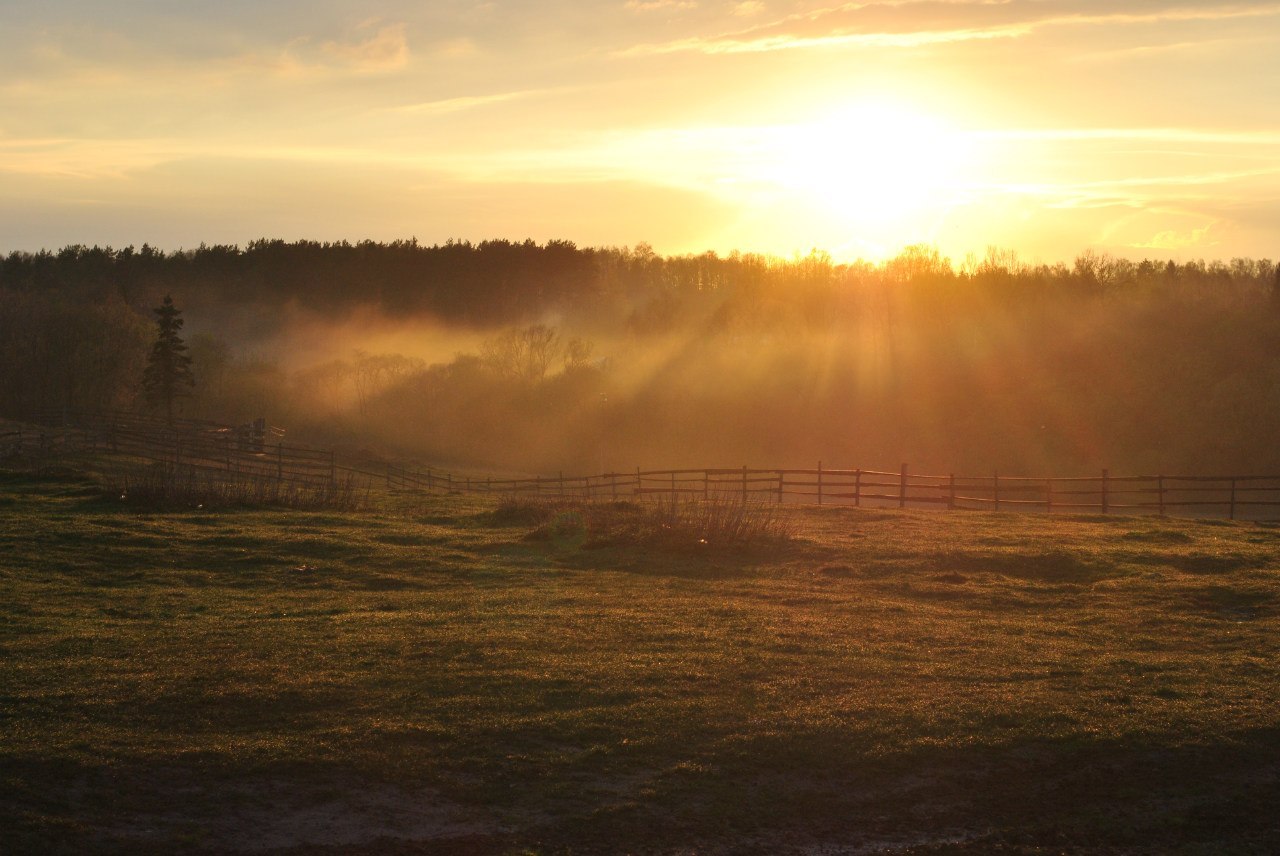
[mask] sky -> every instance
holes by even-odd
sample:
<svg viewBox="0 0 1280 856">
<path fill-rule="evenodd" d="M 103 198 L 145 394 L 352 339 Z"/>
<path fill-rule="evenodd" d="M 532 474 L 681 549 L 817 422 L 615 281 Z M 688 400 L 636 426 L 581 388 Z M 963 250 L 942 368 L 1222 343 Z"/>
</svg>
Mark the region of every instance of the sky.
<svg viewBox="0 0 1280 856">
<path fill-rule="evenodd" d="M 821 248 L 840 260 L 889 258 L 909 244 L 929 243 L 957 262 L 992 246 L 1016 251 L 1028 261 L 1068 261 L 1087 249 L 1133 258 L 1276 258 L 1280 236 L 1280 1 L 1135 0 L 898 0 L 841 4 L 830 0 L 634 0 L 275 2 L 152 0 L 0 0 L 0 252 L 93 244 L 171 249 L 272 238 L 322 240 L 568 239 L 582 246 L 650 246 L 663 254 L 742 251 L 789 256 Z"/>
</svg>

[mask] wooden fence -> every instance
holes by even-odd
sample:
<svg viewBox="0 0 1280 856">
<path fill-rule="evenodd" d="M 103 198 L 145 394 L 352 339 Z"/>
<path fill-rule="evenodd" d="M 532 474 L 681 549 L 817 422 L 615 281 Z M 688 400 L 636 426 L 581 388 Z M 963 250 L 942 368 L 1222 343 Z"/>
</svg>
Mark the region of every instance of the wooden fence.
<svg viewBox="0 0 1280 856">
<path fill-rule="evenodd" d="M 333 451 L 285 445 L 279 429 L 248 435 L 243 428 L 193 421 L 167 423 L 130 414 L 86 417 L 57 414 L 61 425 L 0 424 L 0 459 L 50 460 L 83 453 L 108 454 L 130 460 L 163 464 L 236 479 L 273 479 L 308 485 L 342 483 L 358 487 L 427 492 L 470 493 L 592 500 L 614 500 L 660 496 L 864 507 L 971 509 L 998 511 L 1147 514 L 1263 519 L 1280 515 L 1280 476 L 1236 475 L 1232 476 L 1172 475 L 1114 476 L 1106 470 L 1090 476 L 1046 477 L 931 475 L 914 473 L 904 464 L 896 471 L 824 468 L 800 469 L 717 468 L 627 471 L 585 476 L 476 477 L 419 466 L 342 456 Z"/>
<path fill-rule="evenodd" d="M 1258 518 L 1272 517 L 1280 507 L 1280 476 L 1113 476 L 1105 469 L 1095 476 L 1063 477 L 960 476 L 915 474 L 905 464 L 897 471 L 823 468 L 820 463 L 816 469 L 760 469 L 756 468 L 647 470 L 586 476 L 497 479 L 460 478 L 456 476 L 401 474 L 394 483 L 398 486 L 473 492 L 596 500 L 658 495 L 710 499 L 735 498 L 742 501 L 871 507 L 970 509 L 975 510 L 1091 513 L 1211 515 Z"/>
</svg>

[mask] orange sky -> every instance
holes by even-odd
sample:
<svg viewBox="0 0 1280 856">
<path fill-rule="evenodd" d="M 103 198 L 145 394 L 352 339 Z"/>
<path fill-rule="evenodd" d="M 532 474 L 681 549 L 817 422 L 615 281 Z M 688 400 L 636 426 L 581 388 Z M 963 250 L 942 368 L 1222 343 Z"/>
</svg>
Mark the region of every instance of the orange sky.
<svg viewBox="0 0 1280 856">
<path fill-rule="evenodd" d="M 1280 199 L 1280 2 L 1041 0 L 944 0 L 859 3 L 677 0 L 598 2 L 441 2 L 204 4 L 127 0 L 110 4 L 73 2 L 7 4 L 0 40 L 0 251 L 98 243 L 183 247 L 264 237 L 337 239 L 564 238 L 586 245 L 650 244 L 663 253 L 745 250 L 788 255 L 818 246 L 843 259 L 884 257 L 911 243 L 930 242 L 957 261 L 990 245 L 1018 249 L 1026 259 L 1066 260 L 1088 247 L 1131 257 L 1275 257 Z"/>
</svg>

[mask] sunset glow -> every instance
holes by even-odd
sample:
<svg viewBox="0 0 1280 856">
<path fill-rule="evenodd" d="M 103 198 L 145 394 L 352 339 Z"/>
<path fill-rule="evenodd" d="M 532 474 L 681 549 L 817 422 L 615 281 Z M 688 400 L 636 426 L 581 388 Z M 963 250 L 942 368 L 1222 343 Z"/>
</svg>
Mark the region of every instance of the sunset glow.
<svg viewBox="0 0 1280 856">
<path fill-rule="evenodd" d="M 783 136 L 779 177 L 783 183 L 809 193 L 853 223 L 879 216 L 895 219 L 916 210 L 932 196 L 955 187 L 968 143 L 951 131 L 930 118 L 884 107 L 876 106 L 839 112 L 812 123 L 793 127 Z"/>
<path fill-rule="evenodd" d="M 887 241 L 914 235 L 916 239 L 929 240 L 933 222 L 944 216 L 949 207 L 959 202 L 966 182 L 972 182 L 976 162 L 974 142 L 935 118 L 887 104 L 861 104 L 837 110 L 814 121 L 779 129 L 773 163 L 767 164 L 763 173 L 786 191 L 799 195 L 801 204 L 812 209 L 814 220 L 832 222 L 855 234 Z"/>
<path fill-rule="evenodd" d="M 137 0 L 107 7 L 81 2 L 12 8 L 0 41 L 0 251 L 79 243 L 142 244 L 171 248 L 268 236 L 323 239 L 566 238 L 588 246 L 650 243 L 662 253 L 745 250 L 789 255 L 822 246 L 838 257 L 886 257 L 909 243 L 928 242 L 957 259 L 997 244 L 1052 262 L 1089 248 L 1127 256 L 1268 256 L 1280 217 L 1280 131 L 1270 99 L 1279 80 L 1280 5 L 1256 0 L 1225 5 L 1159 0 L 1121 5 L 1084 0 L 928 3 L 620 2 L 520 5 L 469 2 L 309 8 L 283 2 L 263 16 L 233 8 L 156 12 Z"/>
</svg>

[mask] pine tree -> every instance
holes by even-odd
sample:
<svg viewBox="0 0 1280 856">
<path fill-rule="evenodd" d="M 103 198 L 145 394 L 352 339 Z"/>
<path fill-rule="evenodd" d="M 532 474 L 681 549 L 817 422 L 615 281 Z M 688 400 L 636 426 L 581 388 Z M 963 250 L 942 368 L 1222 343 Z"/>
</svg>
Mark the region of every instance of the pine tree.
<svg viewBox="0 0 1280 856">
<path fill-rule="evenodd" d="M 191 357 L 186 354 L 187 348 L 179 334 L 184 322 L 180 311 L 173 304 L 171 296 L 166 295 L 161 306 L 153 310 L 158 317 L 158 335 L 149 355 L 143 378 L 143 389 L 147 401 L 154 406 L 163 405 L 169 422 L 173 421 L 173 408 L 175 399 L 189 394 L 195 382 L 191 369 Z"/>
</svg>

